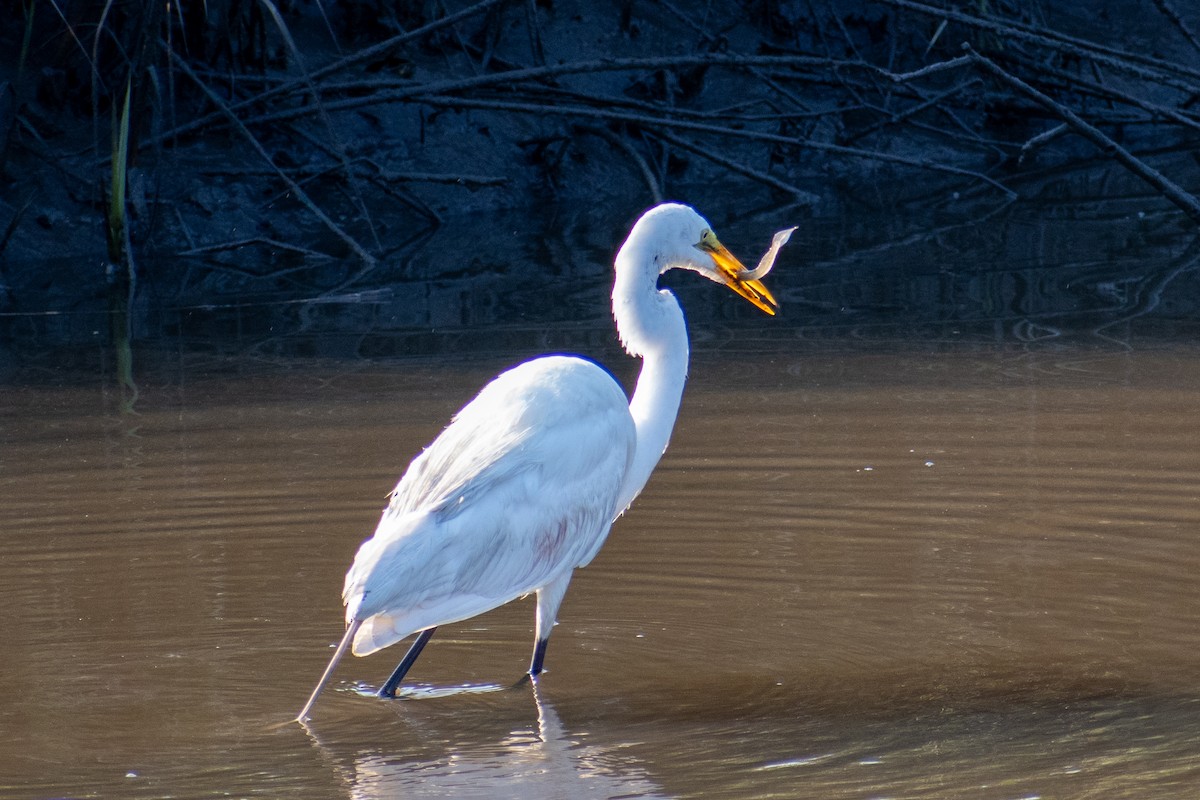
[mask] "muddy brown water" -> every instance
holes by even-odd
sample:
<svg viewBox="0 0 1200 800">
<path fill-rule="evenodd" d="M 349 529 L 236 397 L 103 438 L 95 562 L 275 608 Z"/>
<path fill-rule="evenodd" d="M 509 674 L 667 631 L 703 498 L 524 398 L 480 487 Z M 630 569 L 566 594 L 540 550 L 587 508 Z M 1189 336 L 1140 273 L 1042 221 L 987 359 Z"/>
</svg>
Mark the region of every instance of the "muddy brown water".
<svg viewBox="0 0 1200 800">
<path fill-rule="evenodd" d="M 533 602 L 527 599 L 439 632 L 410 676 L 410 698 L 386 702 L 367 695 L 393 668 L 399 648 L 344 662 L 306 727 L 290 724 L 341 634 L 340 580 L 402 467 L 505 360 L 241 364 L 191 358 L 168 380 L 145 379 L 133 414 L 121 412 L 116 390 L 91 382 L 7 387 L 2 400 L 0 478 L 0 686 L 0 797 L 449 797 L 1194 798 L 1200 772 L 1200 348 L 1158 340 L 1129 348 L 1095 340 L 1037 345 L 786 343 L 742 339 L 734 350 L 698 348 L 675 439 L 650 484 L 592 565 L 578 573 L 564 604 L 539 686 L 516 686 L 532 648 Z"/>
</svg>

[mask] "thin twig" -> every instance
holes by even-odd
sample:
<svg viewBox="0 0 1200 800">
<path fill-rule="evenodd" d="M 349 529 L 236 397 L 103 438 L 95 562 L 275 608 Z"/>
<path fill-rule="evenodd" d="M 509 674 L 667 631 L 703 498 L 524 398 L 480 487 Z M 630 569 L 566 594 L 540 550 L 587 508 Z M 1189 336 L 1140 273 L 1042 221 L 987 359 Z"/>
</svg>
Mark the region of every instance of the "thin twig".
<svg viewBox="0 0 1200 800">
<path fill-rule="evenodd" d="M 337 133 L 308 72 L 305 67 L 302 55 L 291 35 L 290 31 L 272 0 L 259 0 L 260 4 L 265 7 L 275 23 L 280 34 L 292 55 L 293 60 L 315 105 L 319 117 L 331 142 L 327 150 L 338 159 L 342 166 L 353 203 L 366 224 L 373 239 L 377 251 L 382 248 L 374 223 L 349 163 L 349 158 L 345 147 Z"/>
<path fill-rule="evenodd" d="M 17 210 L 9 221 L 0 237 L 0 253 L 3 253 L 25 213 L 30 206 L 34 195 L 31 193 L 27 198 L 24 204 Z"/>
<path fill-rule="evenodd" d="M 1015 193 L 994 179 L 978 172 L 935 162 L 929 159 L 912 158 L 874 151 L 864 150 L 757 131 L 724 127 L 675 119 L 576 106 L 545 105 L 459 98 L 425 97 L 415 101 L 429 105 L 452 108 L 476 108 L 542 115 L 585 117 L 635 123 L 641 125 L 697 131 L 732 138 L 779 144 L 810 149 L 841 156 L 896 164 L 946 173 L 981 181 L 1011 197 Z"/>
<path fill-rule="evenodd" d="M 509 177 L 450 173 L 430 173 L 390 170 L 380 167 L 368 158 L 358 158 L 351 165 L 361 163 L 372 167 L 374 171 L 368 172 L 355 169 L 356 176 L 371 179 L 381 179 L 394 182 L 433 183 L 480 187 L 503 186 L 510 182 Z M 206 167 L 199 170 L 203 175 L 221 175 L 241 177 L 248 176 L 278 176 L 277 170 L 255 169 L 240 169 L 213 167 Z M 307 181 L 311 179 L 334 174 L 337 166 L 330 165 L 323 167 L 300 167 L 290 168 L 289 172 Z"/>
<path fill-rule="evenodd" d="M 760 68 L 754 67 L 749 67 L 748 71 L 773 91 L 788 101 L 801 111 L 802 115 L 810 115 L 814 114 L 811 108 L 793 93 L 773 79 L 770 75 Z"/>
<path fill-rule="evenodd" d="M 665 130 L 654 131 L 654 135 L 667 141 L 676 146 L 697 154 L 733 172 L 738 173 L 788 194 L 799 204 L 808 206 L 815 205 L 819 200 L 817 195 L 781 180 L 769 174 L 729 159 L 710 149 L 677 136 Z"/>
<path fill-rule="evenodd" d="M 1056 78 L 1062 81 L 1073 90 L 1086 89 L 1108 99 L 1114 99 L 1123 104 L 1138 108 L 1154 116 L 1167 119 L 1194 130 L 1200 131 L 1200 121 L 1195 115 L 1173 108 L 1150 102 L 1136 95 L 1113 88 L 1107 85 L 1089 80 L 1046 65 L 1031 63 L 1029 59 L 1014 55 L 1016 62 L 1035 69 L 1038 75 Z"/>
<path fill-rule="evenodd" d="M 327 76 L 383 56 L 403 44 L 476 15 L 505 0 L 483 0 L 479 3 L 410 31 L 395 36 L 335 61 L 309 74 L 306 80 L 316 82 Z M 279 96 L 305 89 L 307 85 L 305 77 L 288 81 L 245 100 L 228 106 L 228 111 L 235 113 L 245 108 L 260 104 Z M 209 114 L 167 131 L 154 138 L 152 142 L 157 143 L 205 128 L 221 118 L 223 112 Z"/>
<path fill-rule="evenodd" d="M 442 224 L 443 219 L 434 209 L 418 196 L 402 187 L 394 185 L 400 181 L 398 176 L 385 169 L 372 160 L 367 159 L 366 163 L 375 170 L 376 175 L 371 178 L 373 184 L 377 186 L 386 193 L 424 216 L 435 226 Z"/>
<path fill-rule="evenodd" d="M 887 72 L 883 73 L 893 81 L 899 83 L 905 83 L 934 74 L 959 68 L 967 65 L 970 61 L 969 57 L 963 56 L 931 64 L 919 69 L 903 73 L 893 73 Z"/>
<path fill-rule="evenodd" d="M 623 95 L 597 95 L 546 82 L 514 82 L 495 80 L 495 86 L 479 86 L 484 90 L 480 95 L 509 99 L 532 96 L 582 100 L 604 106 L 619 105 L 626 108 L 639 108 L 657 111 L 663 107 L 660 103 L 635 100 Z M 757 114 L 752 114 L 745 110 L 754 106 L 776 107 L 763 97 L 741 99 L 726 106 L 700 110 L 672 106 L 672 113 L 699 119 L 717 120 L 724 119 L 743 121 L 774 121 L 782 119 L 818 118 L 845 113 L 846 107 L 816 111 L 811 110 Z M 352 81 L 322 84 L 322 91 L 335 96 L 360 95 L 364 92 L 404 91 L 423 86 L 410 80 L 371 79 L 366 81 Z"/>
<path fill-rule="evenodd" d="M 388 181 L 379 175 L 370 178 L 370 182 L 386 194 L 424 217 L 435 226 L 442 224 L 444 221 L 440 214 L 427 203 L 413 193 Z"/>
<path fill-rule="evenodd" d="M 176 219 L 187 243 L 189 249 L 194 249 L 196 246 L 195 240 L 188 225 L 185 220 L 179 206 L 175 205 L 173 209 Z"/>
<path fill-rule="evenodd" d="M 1061 123 L 1027 140 L 1022 146 L 1019 153 L 1017 161 L 1018 165 L 1023 164 L 1032 150 L 1060 136 L 1070 128 L 1066 123 Z"/>
<path fill-rule="evenodd" d="M 536 0 L 526 0 L 525 10 L 527 23 L 526 24 L 529 36 L 531 53 L 535 64 L 541 66 L 545 64 L 545 57 L 538 17 L 538 10 Z"/>
<path fill-rule="evenodd" d="M 506 185 L 510 182 L 509 178 L 502 176 L 494 176 L 448 173 L 433 173 L 389 170 L 378 168 L 378 176 L 388 181 L 422 183 L 434 183 L 473 186 L 481 187 Z"/>
<path fill-rule="evenodd" d="M 657 204 L 663 202 L 663 194 L 661 184 L 657 176 L 643 157 L 626 139 L 617 136 L 610 131 L 600 126 L 582 125 L 577 125 L 573 127 L 576 132 L 591 135 L 602 139 L 610 145 L 624 153 L 635 165 L 650 191 L 653 203 Z"/>
<path fill-rule="evenodd" d="M 249 246 L 264 246 L 296 253 L 311 257 L 315 257 L 323 259 L 333 259 L 330 255 L 283 241 L 264 237 L 252 237 L 196 247 L 178 253 L 179 256 L 197 256 L 238 249 Z M 271 277 L 260 273 L 245 272 L 255 277 Z"/>
<path fill-rule="evenodd" d="M 983 223 L 1002 213 L 1016 202 L 1016 197 L 1007 197 L 998 205 L 979 216 L 930 229 L 925 227 L 896 239 L 889 240 L 871 246 L 858 248 L 844 255 L 827 260 L 810 262 L 808 267 L 834 267 L 908 247 L 912 245 L 937 241 L 949 233 L 964 229 L 985 230 L 981 227 Z"/>
<path fill-rule="evenodd" d="M 1047 30 L 1036 29 L 1031 26 L 1013 21 L 1002 22 L 993 18 L 976 16 L 907 0 L 876 0 L 888 5 L 952 21 L 975 28 L 1049 47 L 1081 58 L 1088 59 L 1189 92 L 1197 91 L 1200 80 L 1200 71 L 1159 59 L 1113 48 L 1097 43 Z M 1168 75 L 1179 75 L 1188 78 L 1192 82 L 1184 82 L 1173 79 Z"/>
<path fill-rule="evenodd" d="M 1200 51 L 1200 41 L 1174 8 L 1169 5 L 1165 0 L 1154 0 L 1155 5 L 1159 10 L 1180 32 L 1187 41 L 1191 44 L 1194 49 Z"/>
<path fill-rule="evenodd" d="M 855 62 L 808 56 L 751 56 L 735 54 L 709 54 L 584 60 L 542 67 L 509 70 L 462 78 L 456 78 L 385 89 L 367 95 L 326 102 L 328 111 L 343 111 L 390 102 L 402 102 L 418 96 L 459 93 L 486 87 L 502 86 L 510 89 L 518 83 L 543 80 L 567 75 L 603 72 L 668 69 L 701 66 L 737 68 L 766 67 L 819 67 L 827 69 L 837 67 L 866 71 L 900 82 L 908 81 L 906 74 L 897 75 L 864 62 Z M 311 110 L 302 107 L 281 109 L 246 119 L 247 124 L 282 121 L 310 114 Z M 938 68 L 952 68 L 960 65 L 957 59 L 942 65 L 933 65 L 912 75 L 921 77 Z M 370 83 L 358 83 L 359 90 L 372 88 Z M 339 85 L 337 90 L 342 91 L 347 87 Z"/>
<path fill-rule="evenodd" d="M 885 127 L 898 124 L 930 108 L 937 106 L 950 97 L 979 84 L 979 79 L 975 78 L 956 85 L 945 91 L 935 95 L 898 112 L 884 112 L 886 117 L 871 125 L 867 126 L 844 138 L 844 142 L 851 143 L 871 134 Z"/>
<path fill-rule="evenodd" d="M 538 84 L 527 84 L 508 88 L 500 92 L 482 94 L 478 96 L 510 100 L 528 100 L 553 103 L 568 100 L 587 103 L 602 108 L 618 108 L 644 111 L 654 114 L 663 112 L 664 104 L 635 100 L 623 96 L 599 95 L 556 87 L 551 88 Z M 739 123 L 792 121 L 801 120 L 820 119 L 845 113 L 846 108 L 842 107 L 820 111 L 799 111 L 764 114 L 750 114 L 740 110 L 748 106 L 768 103 L 768 98 L 754 98 L 725 108 L 706 110 L 697 110 L 674 106 L 669 106 L 669 113 L 673 116 L 701 121 L 726 121 Z"/>
</svg>

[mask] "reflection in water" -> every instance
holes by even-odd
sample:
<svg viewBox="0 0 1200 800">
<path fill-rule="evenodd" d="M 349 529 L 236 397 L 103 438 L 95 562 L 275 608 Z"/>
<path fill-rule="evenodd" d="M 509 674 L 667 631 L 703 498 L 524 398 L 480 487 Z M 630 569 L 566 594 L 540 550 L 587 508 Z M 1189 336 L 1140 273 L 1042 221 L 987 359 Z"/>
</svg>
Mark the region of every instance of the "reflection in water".
<svg viewBox="0 0 1200 800">
<path fill-rule="evenodd" d="M 1116 310 L 1103 315 L 1105 319 L 1092 330 L 1095 335 L 1113 339 L 1105 332 L 1110 329 L 1126 325 L 1140 318 L 1154 313 L 1160 306 L 1171 283 L 1186 273 L 1194 271 L 1200 261 L 1200 236 L 1193 239 L 1181 255 L 1160 265 L 1150 264 L 1143 275 L 1132 277 L 1120 283 L 1110 284 L 1112 293 L 1119 304 Z M 1133 285 L 1127 289 L 1125 283 Z M 1124 342 L 1123 337 L 1115 340 Z"/>
<path fill-rule="evenodd" d="M 356 746 L 355 752 L 346 752 L 347 742 L 324 743 L 318 724 L 304 727 L 326 761 L 334 766 L 352 798 L 434 797 L 520 799 L 557 797 L 586 798 L 638 797 L 651 799 L 665 797 L 631 756 L 613 748 L 594 744 L 566 730 L 552 704 L 542 697 L 536 684 L 530 683 L 507 690 L 528 702 L 528 719 L 493 741 L 462 742 L 460 738 L 443 752 L 414 758 L 410 753 L 383 751 L 378 742 Z M 439 719 L 423 718 L 409 707 L 420 700 L 382 701 L 394 706 L 415 735 L 428 742 L 448 739 L 439 726 L 462 727 L 473 722 L 453 715 Z"/>
<path fill-rule="evenodd" d="M 955 202 L 952 213 L 903 213 L 853 208 L 833 218 L 798 220 L 783 210 L 740 219 L 716 219 L 734 252 L 756 252 L 765 231 L 802 224 L 771 277 L 790 331 L 871 339 L 967 337 L 995 341 L 1035 341 L 1075 335 L 1127 342 L 1126 328 L 1132 320 L 1189 324 L 1200 315 L 1200 285 L 1194 265 L 1194 227 L 1150 198 L 1133 193 L 1120 203 L 1092 203 L 1085 184 L 1073 196 L 1048 198 L 1044 206 L 1002 204 L 974 210 Z M 138 343 L 265 357 L 342 358 L 521 356 L 560 349 L 595 351 L 610 344 L 609 298 L 613 250 L 639 209 L 586 208 L 523 212 L 456 219 L 369 270 L 352 273 L 321 264 L 144 264 L 133 320 Z M 47 347 L 71 347 L 64 359 L 111 362 L 114 353 L 91 351 L 110 319 L 101 302 L 71 304 L 46 296 L 16 298 L 0 311 L 0 373 L 20 368 L 41 375 Z M 666 279 L 681 296 L 698 340 L 751 316 L 684 277 Z M 190 275 L 180 287 L 169 276 Z"/>
</svg>

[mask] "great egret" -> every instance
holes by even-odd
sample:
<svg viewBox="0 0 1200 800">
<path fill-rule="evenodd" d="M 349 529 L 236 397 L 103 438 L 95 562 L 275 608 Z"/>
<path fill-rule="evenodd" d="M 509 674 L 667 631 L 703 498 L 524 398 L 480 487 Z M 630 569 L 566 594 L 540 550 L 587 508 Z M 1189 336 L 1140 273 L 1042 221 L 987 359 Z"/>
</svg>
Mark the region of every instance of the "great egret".
<svg viewBox="0 0 1200 800">
<path fill-rule="evenodd" d="M 390 697 L 437 626 L 469 618 L 531 593 L 537 593 L 536 644 L 528 674 L 539 675 L 556 615 L 575 568 L 588 564 L 601 547 L 614 520 L 641 491 L 668 444 L 686 378 L 689 350 L 684 314 L 672 292 L 657 289 L 658 275 L 674 268 L 691 270 L 734 291 L 772 316 L 778 304 L 759 279 L 765 270 L 750 272 L 721 244 L 706 221 L 690 207 L 663 203 L 640 217 L 616 256 L 612 308 L 619 336 L 628 354 L 644 359 L 632 401 L 606 370 L 583 358 L 553 355 L 530 360 L 498 376 L 455 416 L 450 425 L 414 460 L 397 485 L 373 537 L 361 544 L 344 584 L 347 629 L 318 684 L 296 720 L 303 721 L 349 645 L 362 657 L 419 632 L 418 638 L 379 694 Z"/>
</svg>

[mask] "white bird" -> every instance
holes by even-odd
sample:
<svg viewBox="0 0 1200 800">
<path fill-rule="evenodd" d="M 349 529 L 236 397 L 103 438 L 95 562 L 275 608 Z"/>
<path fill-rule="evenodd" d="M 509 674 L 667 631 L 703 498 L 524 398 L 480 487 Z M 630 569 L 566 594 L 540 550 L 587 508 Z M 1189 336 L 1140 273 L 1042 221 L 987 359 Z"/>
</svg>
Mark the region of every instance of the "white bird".
<svg viewBox="0 0 1200 800">
<path fill-rule="evenodd" d="M 684 315 L 673 293 L 657 288 L 658 275 L 675 268 L 691 270 L 730 288 L 770 315 L 778 305 L 768 290 L 720 243 L 707 222 L 689 206 L 663 203 L 640 217 L 616 256 L 612 311 L 625 351 L 644 360 L 631 402 L 611 375 L 591 360 L 559 355 L 534 358 L 498 376 L 455 416 L 450 425 L 414 460 L 397 485 L 373 537 L 363 542 L 345 579 L 346 632 L 297 720 L 303 721 L 349 645 L 357 657 L 373 653 L 416 633 L 420 634 L 379 694 L 390 697 L 438 625 L 464 620 L 531 593 L 537 593 L 536 643 L 528 675 L 537 676 L 542 670 L 547 642 L 574 569 L 588 564 L 602 546 L 612 524 L 642 490 L 668 444 L 686 379 L 689 351 Z"/>
</svg>

